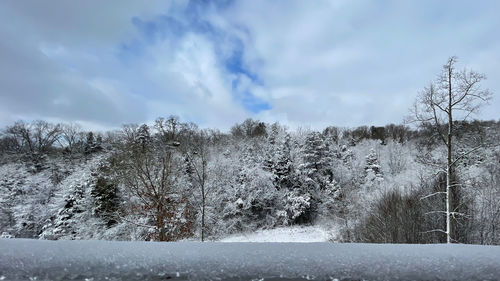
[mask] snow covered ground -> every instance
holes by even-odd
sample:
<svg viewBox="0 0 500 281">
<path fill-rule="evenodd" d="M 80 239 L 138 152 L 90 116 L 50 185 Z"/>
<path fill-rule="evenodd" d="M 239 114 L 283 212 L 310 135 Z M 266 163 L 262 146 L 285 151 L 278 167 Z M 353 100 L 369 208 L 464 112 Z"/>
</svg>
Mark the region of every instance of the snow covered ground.
<svg viewBox="0 0 500 281">
<path fill-rule="evenodd" d="M 227 237 L 220 240 L 220 242 L 294 242 L 298 243 L 315 242 L 327 242 L 334 238 L 334 233 L 325 227 L 317 226 L 294 226 L 292 227 L 283 227 L 265 230 L 259 230 L 255 232 L 245 234 L 245 233 L 233 235 Z"/>
<path fill-rule="evenodd" d="M 187 280 L 438 280 L 497 280 L 500 276 L 500 246 L 451 245 L 342 244 L 332 243 L 252 243 L 184 242 L 168 243 L 146 242 L 72 241 L 52 241 L 17 239 L 0 239 L 0 280 L 164 280 L 168 279 Z"/>
</svg>

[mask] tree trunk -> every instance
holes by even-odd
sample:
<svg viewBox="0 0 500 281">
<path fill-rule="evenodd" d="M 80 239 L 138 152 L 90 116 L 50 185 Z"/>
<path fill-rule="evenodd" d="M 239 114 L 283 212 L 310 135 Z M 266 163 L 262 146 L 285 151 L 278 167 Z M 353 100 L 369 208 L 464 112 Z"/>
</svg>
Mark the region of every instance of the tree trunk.
<svg viewBox="0 0 500 281">
<path fill-rule="evenodd" d="M 161 241 L 165 241 L 166 239 L 165 227 L 164 218 L 164 213 L 163 208 L 160 203 L 157 208 L 157 221 L 156 225 L 158 230 L 158 240 Z"/>
<path fill-rule="evenodd" d="M 204 242 L 205 234 L 205 217 L 206 197 L 206 192 L 205 188 L 206 176 L 206 167 L 207 163 L 205 159 L 203 157 L 202 160 L 202 175 L 200 184 L 201 188 L 202 204 L 202 213 L 201 232 L 201 241 Z"/>
<path fill-rule="evenodd" d="M 452 197 L 452 181 L 451 183 L 452 175 L 452 145 L 453 127 L 452 104 L 452 68 L 450 67 L 448 71 L 448 95 L 449 93 L 448 102 L 448 122 L 447 147 L 447 160 L 446 183 L 446 224 L 447 244 L 451 243 L 452 225 L 451 219 Z"/>
<path fill-rule="evenodd" d="M 451 195 L 451 171 L 450 162 L 448 162 L 447 172 L 446 179 L 447 183 L 446 184 L 446 225 L 447 243 L 451 243 L 451 231 L 452 227 L 451 222 L 451 205 L 452 200 Z"/>
<path fill-rule="evenodd" d="M 204 241 L 205 227 L 205 202 L 204 189 L 202 192 L 202 214 L 201 231 L 201 239 L 202 243 Z"/>
<path fill-rule="evenodd" d="M 202 206 L 202 210 L 201 233 L 201 241 L 204 242 L 205 232 L 205 209 L 206 203 L 205 184 L 205 167 L 203 167 L 203 177 L 201 185 Z"/>
</svg>

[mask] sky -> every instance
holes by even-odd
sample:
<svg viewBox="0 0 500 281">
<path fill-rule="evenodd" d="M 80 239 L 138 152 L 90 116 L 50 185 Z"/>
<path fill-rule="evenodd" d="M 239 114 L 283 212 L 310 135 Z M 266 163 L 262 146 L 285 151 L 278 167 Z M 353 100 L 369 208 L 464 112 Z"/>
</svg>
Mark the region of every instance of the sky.
<svg viewBox="0 0 500 281">
<path fill-rule="evenodd" d="M 236 123 L 251 118 L 269 122 L 279 122 L 293 128 L 299 127 L 322 128 L 330 125 L 347 127 L 401 123 L 419 92 L 434 79 L 450 56 L 458 56 L 460 68 L 469 68 L 485 74 L 489 78 L 481 84 L 494 93 L 493 98 L 475 118 L 499 120 L 500 116 L 500 35 L 499 1 L 385 1 L 324 1 L 264 0 L 220 1 L 102 1 L 98 0 L 80 1 L 29 1 L 5 0 L 0 7 L 0 128 L 17 121 L 41 119 L 53 122 L 75 122 L 93 130 L 117 128 L 126 123 L 148 123 L 160 116 L 177 115 L 183 121 L 196 123 L 200 126 L 226 130 Z"/>
</svg>

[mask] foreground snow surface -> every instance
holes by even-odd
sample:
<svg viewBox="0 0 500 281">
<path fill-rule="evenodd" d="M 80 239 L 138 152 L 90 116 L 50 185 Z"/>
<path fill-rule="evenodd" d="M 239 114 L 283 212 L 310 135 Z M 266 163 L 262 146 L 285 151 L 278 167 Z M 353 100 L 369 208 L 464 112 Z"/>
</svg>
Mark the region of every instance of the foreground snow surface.
<svg viewBox="0 0 500 281">
<path fill-rule="evenodd" d="M 237 234 L 221 239 L 220 242 L 303 242 L 301 243 L 310 242 L 327 242 L 334 237 L 334 234 L 330 231 L 320 226 L 308 226 L 304 227 L 295 226 L 291 227 L 284 227 L 272 229 L 262 230 L 250 233 Z"/>
<path fill-rule="evenodd" d="M 217 243 L 181 242 L 169 243 L 141 242 L 77 241 L 54 241 L 15 239 L 0 239 L 0 280 L 164 280 L 168 279 L 187 280 L 375 280 L 498 280 L 500 276 L 500 247 L 492 246 L 450 245 L 342 244 L 328 243 Z"/>
</svg>

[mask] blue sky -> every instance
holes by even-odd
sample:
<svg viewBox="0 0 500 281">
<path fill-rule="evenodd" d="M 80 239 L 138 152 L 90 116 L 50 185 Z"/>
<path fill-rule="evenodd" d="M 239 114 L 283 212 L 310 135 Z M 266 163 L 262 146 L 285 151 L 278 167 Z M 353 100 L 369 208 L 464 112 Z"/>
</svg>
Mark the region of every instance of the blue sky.
<svg viewBox="0 0 500 281">
<path fill-rule="evenodd" d="M 77 122 L 88 128 L 102 129 L 118 127 L 122 124 L 150 122 L 159 116 L 178 115 L 183 121 L 193 121 L 204 127 L 213 127 L 225 130 L 235 123 L 250 117 L 268 122 L 281 122 L 293 128 L 300 126 L 320 128 L 330 125 L 342 126 L 377 125 L 402 122 L 419 91 L 434 79 L 449 56 L 459 56 L 459 67 L 467 67 L 486 74 L 488 78 L 482 85 L 494 92 L 494 98 L 476 118 L 499 119 L 500 105 L 499 83 L 500 40 L 497 34 L 500 23 L 497 13 L 500 7 L 497 1 L 210 1 L 127 1 L 114 2 L 92 1 L 71 2 L 60 0 L 42 3 L 8 0 L 0 8 L 0 127 L 19 119 L 45 119 L 51 121 Z"/>
</svg>

